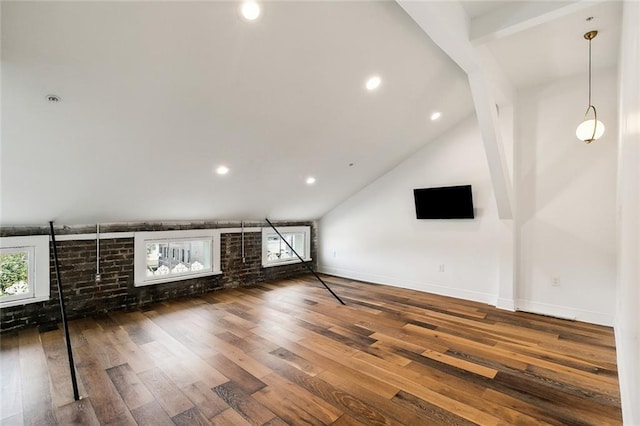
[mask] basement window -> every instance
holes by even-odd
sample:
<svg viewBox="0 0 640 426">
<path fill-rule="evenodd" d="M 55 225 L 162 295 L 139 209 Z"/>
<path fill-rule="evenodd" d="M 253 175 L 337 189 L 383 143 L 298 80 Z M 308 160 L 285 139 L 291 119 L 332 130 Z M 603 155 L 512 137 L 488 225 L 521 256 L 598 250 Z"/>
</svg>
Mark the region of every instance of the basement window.
<svg viewBox="0 0 640 426">
<path fill-rule="evenodd" d="M 136 287 L 220 274 L 220 230 L 204 230 L 167 231 L 153 232 L 135 232 L 134 237 L 134 283 Z"/>
<path fill-rule="evenodd" d="M 49 236 L 39 236 L 11 237 L 0 238 L 0 309 L 13 306 L 49 300 L 50 292 L 49 247 Z"/>
<path fill-rule="evenodd" d="M 282 236 L 282 238 L 271 228 L 262 228 L 262 267 L 268 267 L 286 264 L 299 263 L 300 259 L 296 255 L 289 246 L 291 246 L 305 262 L 312 260 L 310 256 L 310 238 L 311 230 L 310 226 L 298 226 L 294 227 L 279 227 L 277 228 Z"/>
</svg>

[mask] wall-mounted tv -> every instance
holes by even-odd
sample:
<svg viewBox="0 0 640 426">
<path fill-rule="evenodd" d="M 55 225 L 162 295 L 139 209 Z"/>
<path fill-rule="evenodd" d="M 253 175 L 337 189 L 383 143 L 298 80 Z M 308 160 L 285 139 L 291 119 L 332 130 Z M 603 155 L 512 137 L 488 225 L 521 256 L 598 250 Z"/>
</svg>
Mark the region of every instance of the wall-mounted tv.
<svg viewBox="0 0 640 426">
<path fill-rule="evenodd" d="M 440 187 L 430 188 L 414 189 L 414 194 L 416 214 L 417 219 L 474 219 L 474 214 L 471 185 L 464 185 L 460 186 Z"/>
</svg>

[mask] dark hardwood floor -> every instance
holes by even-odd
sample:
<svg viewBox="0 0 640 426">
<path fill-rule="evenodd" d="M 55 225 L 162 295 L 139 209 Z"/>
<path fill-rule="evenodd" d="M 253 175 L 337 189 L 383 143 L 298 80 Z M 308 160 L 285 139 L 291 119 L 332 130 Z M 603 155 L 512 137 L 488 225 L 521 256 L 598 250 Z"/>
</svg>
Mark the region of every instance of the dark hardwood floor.
<svg viewBox="0 0 640 426">
<path fill-rule="evenodd" d="M 310 276 L 247 288 L 216 292 L 204 296 L 161 303 L 143 312 L 115 312 L 106 316 L 69 322 L 82 399 L 74 402 L 61 330 L 39 333 L 35 328 L 1 336 L 1 425 L 92 424 L 190 425 L 211 424 L 243 425 L 322 424 L 346 425 L 593 424 L 621 424 L 621 414 L 613 332 L 611 328 L 527 314 L 501 311 L 486 305 L 396 288 L 325 277 L 347 304 L 343 307 Z"/>
</svg>

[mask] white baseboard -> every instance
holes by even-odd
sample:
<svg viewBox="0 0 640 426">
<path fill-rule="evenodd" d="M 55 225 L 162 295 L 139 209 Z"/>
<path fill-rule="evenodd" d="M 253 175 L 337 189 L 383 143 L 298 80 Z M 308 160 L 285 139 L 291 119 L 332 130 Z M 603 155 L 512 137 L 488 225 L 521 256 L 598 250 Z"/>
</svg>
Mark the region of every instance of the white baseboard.
<svg viewBox="0 0 640 426">
<path fill-rule="evenodd" d="M 557 305 L 543 303 L 521 299 L 516 300 L 499 298 L 492 294 L 473 291 L 431 283 L 419 282 L 401 278 L 331 267 L 320 265 L 317 270 L 319 272 L 344 278 L 410 289 L 420 291 L 493 305 L 500 309 L 511 311 L 517 310 L 571 320 L 576 320 L 606 326 L 614 326 L 614 315 L 600 312 L 583 310 Z"/>
<path fill-rule="evenodd" d="M 334 268 L 321 265 L 317 269 L 319 272 L 344 278 L 391 286 L 404 288 L 445 296 L 484 303 L 493 305 L 495 301 L 495 297 L 491 294 L 472 291 L 435 284 L 414 281 L 401 278 L 361 272 L 338 268 Z"/>
<path fill-rule="evenodd" d="M 522 299 L 518 299 L 516 304 L 517 310 L 538 314 L 546 315 L 564 319 L 581 321 L 606 326 L 613 326 L 614 322 L 614 315 L 599 312 L 582 310 L 564 306 L 549 304 Z"/>
<path fill-rule="evenodd" d="M 510 299 L 498 298 L 494 305 L 498 308 L 501 309 L 513 312 L 517 311 L 516 310 L 516 305 L 514 300 Z"/>
</svg>

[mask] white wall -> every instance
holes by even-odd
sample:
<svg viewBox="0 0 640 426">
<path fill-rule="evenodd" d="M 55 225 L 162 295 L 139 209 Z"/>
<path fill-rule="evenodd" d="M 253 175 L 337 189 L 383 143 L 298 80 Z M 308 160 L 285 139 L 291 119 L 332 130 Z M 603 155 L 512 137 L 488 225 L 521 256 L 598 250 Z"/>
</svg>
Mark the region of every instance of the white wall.
<svg viewBox="0 0 640 426">
<path fill-rule="evenodd" d="M 615 204 L 617 136 L 616 75 L 614 69 L 594 73 L 594 102 L 607 129 L 604 137 L 590 145 L 580 142 L 574 134 L 586 108 L 586 74 L 519 92 L 516 107 L 515 151 L 516 199 L 516 247 L 511 246 L 513 222 L 498 220 L 484 149 L 475 117 L 466 120 L 451 131 L 431 142 L 411 157 L 328 213 L 319 222 L 319 269 L 325 273 L 495 304 L 499 298 L 506 298 L 500 305 L 507 308 L 510 295 L 499 294 L 500 274 L 509 272 L 499 259 L 515 259 L 517 290 L 515 305 L 520 309 L 613 326 L 616 288 Z M 415 220 L 413 188 L 471 183 L 477 219 L 462 221 Z M 552 278 L 557 278 L 558 286 L 552 286 Z M 505 247 L 511 247 L 511 253 L 505 253 Z"/>
<path fill-rule="evenodd" d="M 499 250 L 502 238 L 509 238 L 508 230 L 499 222 L 482 142 L 476 121 L 473 117 L 466 120 L 452 131 L 431 142 L 407 160 L 344 202 L 322 218 L 319 224 L 319 269 L 326 273 L 373 282 L 399 286 L 490 303 L 496 302 L 499 276 Z M 413 188 L 455 185 L 472 183 L 476 220 L 417 220 L 415 215 Z M 440 265 L 444 265 L 444 271 L 440 273 Z"/>
<path fill-rule="evenodd" d="M 623 415 L 624 423 L 628 425 L 640 425 L 640 170 L 640 77 L 640 2 L 625 2 L 623 8 L 619 93 L 620 123 L 618 169 L 618 294 L 615 331 Z"/>
<path fill-rule="evenodd" d="M 616 273 L 615 232 L 616 142 L 617 137 L 616 78 L 615 69 L 596 73 L 593 77 L 593 103 L 597 106 L 599 119 L 605 123 L 606 131 L 602 138 L 588 145 L 578 140 L 575 134 L 576 127 L 582 120 L 587 104 L 587 75 L 569 78 L 519 92 L 516 106 L 516 175 L 518 228 L 519 237 L 517 276 L 518 309 L 569 317 L 600 324 L 613 325 Z M 555 278 L 559 286 L 552 286 Z"/>
</svg>

